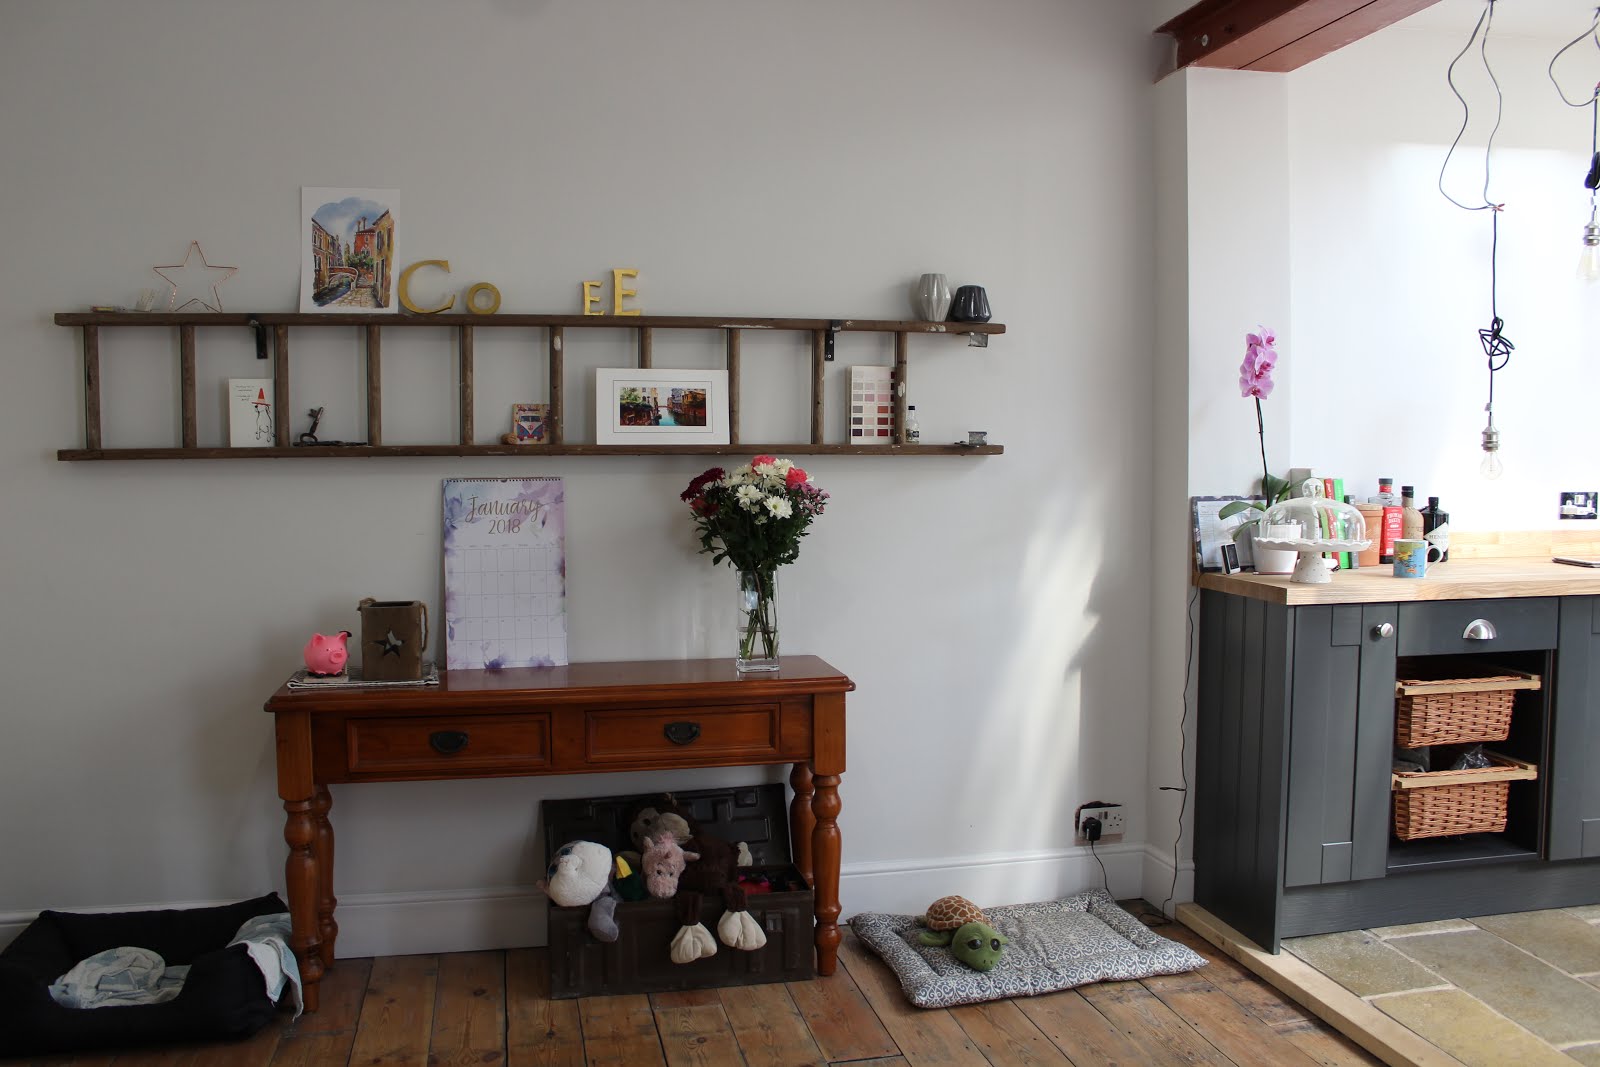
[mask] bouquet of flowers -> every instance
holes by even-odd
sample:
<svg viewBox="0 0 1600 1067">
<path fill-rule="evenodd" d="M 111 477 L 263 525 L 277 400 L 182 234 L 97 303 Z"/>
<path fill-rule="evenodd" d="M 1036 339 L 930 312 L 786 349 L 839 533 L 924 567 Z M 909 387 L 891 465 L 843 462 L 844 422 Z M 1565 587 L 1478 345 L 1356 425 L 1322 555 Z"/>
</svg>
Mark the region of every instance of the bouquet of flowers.
<svg viewBox="0 0 1600 1067">
<path fill-rule="evenodd" d="M 680 496 L 690 507 L 704 553 L 713 555 L 713 563 L 730 562 L 740 574 L 739 666 L 743 669 L 777 668 L 778 633 L 775 600 L 777 567 L 797 560 L 800 542 L 814 519 L 823 513 L 828 495 L 811 481 L 809 474 L 789 460 L 763 454 L 729 472 L 713 467 L 695 478 Z"/>
</svg>

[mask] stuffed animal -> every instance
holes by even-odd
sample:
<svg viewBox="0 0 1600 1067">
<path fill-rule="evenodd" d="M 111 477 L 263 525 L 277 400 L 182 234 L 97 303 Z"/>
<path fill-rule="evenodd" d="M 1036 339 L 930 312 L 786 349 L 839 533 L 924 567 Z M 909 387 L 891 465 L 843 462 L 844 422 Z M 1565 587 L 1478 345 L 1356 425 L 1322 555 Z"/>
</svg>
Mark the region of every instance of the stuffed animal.
<svg viewBox="0 0 1600 1067">
<path fill-rule="evenodd" d="M 957 960 L 978 972 L 988 972 L 999 962 L 1005 946 L 1010 940 L 983 921 L 966 923 L 951 933 L 950 950 Z M 921 937 L 926 938 L 930 934 L 926 931 Z"/>
<path fill-rule="evenodd" d="M 671 943 L 671 959 L 677 963 L 687 963 L 716 954 L 716 943 L 699 919 L 702 893 L 715 890 L 721 893 L 726 910 L 716 926 L 720 941 L 732 948 L 751 952 L 766 945 L 766 936 L 748 912 L 745 890 L 738 884 L 736 872 L 736 850 L 730 843 L 703 833 L 691 838 L 687 850 L 670 833 L 659 838 L 644 837 L 645 852 L 642 863 L 648 892 L 656 899 L 677 899 L 680 928 Z"/>
<path fill-rule="evenodd" d="M 949 946 L 953 955 L 964 964 L 978 971 L 988 971 L 997 963 L 1008 940 L 991 926 L 981 909 L 964 897 L 952 895 L 940 898 L 931 904 L 924 916 L 918 918 L 918 923 L 929 928 L 917 937 L 921 944 L 932 946 Z"/>
<path fill-rule="evenodd" d="M 555 854 L 540 885 L 557 905 L 567 907 L 591 906 L 587 929 L 599 940 L 610 943 L 617 940 L 619 932 L 615 917 L 615 910 L 619 897 L 611 885 L 612 857 L 610 850 L 603 845 L 588 841 L 574 841 L 563 845 Z"/>
<path fill-rule="evenodd" d="M 640 868 L 631 863 L 621 854 L 614 857 L 615 871 L 612 884 L 614 889 L 622 901 L 629 902 L 644 900 L 648 895 L 644 882 L 643 872 Z"/>
</svg>

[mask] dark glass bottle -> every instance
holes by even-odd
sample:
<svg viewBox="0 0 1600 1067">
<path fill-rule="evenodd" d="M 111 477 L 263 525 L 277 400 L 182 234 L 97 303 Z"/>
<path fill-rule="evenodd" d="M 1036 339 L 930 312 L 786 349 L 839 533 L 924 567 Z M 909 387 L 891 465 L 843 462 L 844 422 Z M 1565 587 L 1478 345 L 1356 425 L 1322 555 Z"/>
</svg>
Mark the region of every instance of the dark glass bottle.
<svg viewBox="0 0 1600 1067">
<path fill-rule="evenodd" d="M 1447 562 L 1449 545 L 1449 514 L 1441 509 L 1438 497 L 1428 497 L 1428 507 L 1422 511 L 1423 521 L 1423 537 L 1430 543 L 1429 562 Z"/>
</svg>

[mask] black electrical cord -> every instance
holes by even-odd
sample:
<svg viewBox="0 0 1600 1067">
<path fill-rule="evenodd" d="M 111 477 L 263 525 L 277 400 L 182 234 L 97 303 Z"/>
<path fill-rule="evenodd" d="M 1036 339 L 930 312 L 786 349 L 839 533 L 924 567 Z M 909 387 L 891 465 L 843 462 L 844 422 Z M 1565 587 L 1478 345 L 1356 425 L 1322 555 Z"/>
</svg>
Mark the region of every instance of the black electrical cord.
<svg viewBox="0 0 1600 1067">
<path fill-rule="evenodd" d="M 1556 52 L 1547 67 L 1547 73 L 1564 103 L 1571 107 L 1588 107 L 1593 105 L 1597 97 L 1600 97 L 1600 86 L 1586 99 L 1575 101 L 1569 98 L 1554 75 L 1554 67 L 1561 56 L 1586 38 L 1593 38 L 1600 49 L 1600 8 L 1597 8 L 1590 27 Z"/>
<path fill-rule="evenodd" d="M 1189 784 L 1187 773 L 1187 732 L 1186 727 L 1189 710 L 1189 691 L 1191 683 L 1191 667 L 1194 657 L 1194 608 L 1199 592 L 1197 587 L 1191 594 L 1186 607 L 1186 650 L 1184 684 L 1181 696 L 1182 711 L 1180 721 L 1180 771 L 1182 787 L 1165 786 L 1159 787 L 1160 791 L 1178 791 L 1181 795 L 1173 853 L 1174 872 L 1168 896 L 1158 909 L 1166 919 L 1166 905 L 1174 901 L 1179 874 L 1180 858 L 1179 849 L 1183 833 L 1183 820 L 1186 812 Z"/>
<path fill-rule="evenodd" d="M 1089 845 L 1091 849 L 1091 853 L 1099 864 L 1102 871 L 1103 883 L 1108 896 L 1110 896 L 1109 879 L 1107 871 L 1095 848 L 1095 842 L 1097 836 L 1089 839 Z"/>
<path fill-rule="evenodd" d="M 1447 83 L 1464 110 L 1462 124 L 1446 155 L 1440 171 L 1438 182 L 1439 191 L 1455 206 L 1468 211 L 1489 210 L 1496 213 L 1501 206 L 1489 201 L 1488 194 L 1491 174 L 1490 161 L 1494 139 L 1498 132 L 1503 114 L 1503 94 L 1487 58 L 1486 47 L 1492 22 L 1495 0 L 1486 0 L 1485 10 L 1480 16 L 1468 41 L 1447 68 Z M 1472 47 L 1474 41 L 1478 41 L 1480 54 L 1485 70 L 1494 86 L 1497 99 L 1496 120 L 1485 147 L 1484 169 L 1483 204 L 1475 206 L 1465 205 L 1453 197 L 1444 189 L 1444 178 L 1449 161 L 1464 135 L 1470 122 L 1470 107 L 1456 85 L 1453 76 L 1455 67 Z"/>
</svg>

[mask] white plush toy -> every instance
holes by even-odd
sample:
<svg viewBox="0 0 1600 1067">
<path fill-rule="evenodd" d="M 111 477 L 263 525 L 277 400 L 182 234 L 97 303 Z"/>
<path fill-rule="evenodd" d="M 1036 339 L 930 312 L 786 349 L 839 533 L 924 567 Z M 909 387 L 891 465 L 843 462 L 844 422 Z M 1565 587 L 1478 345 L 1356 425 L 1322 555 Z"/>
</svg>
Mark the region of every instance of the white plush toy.
<svg viewBox="0 0 1600 1067">
<path fill-rule="evenodd" d="M 589 931 L 599 940 L 612 943 L 618 939 L 618 929 L 614 915 L 617 897 L 611 886 L 612 854 L 608 848 L 598 843 L 582 840 L 567 843 L 556 852 L 547 870 L 546 879 L 541 885 L 555 904 L 566 907 L 592 905 L 588 922 Z"/>
</svg>

